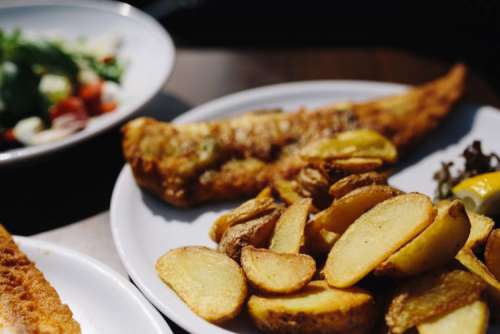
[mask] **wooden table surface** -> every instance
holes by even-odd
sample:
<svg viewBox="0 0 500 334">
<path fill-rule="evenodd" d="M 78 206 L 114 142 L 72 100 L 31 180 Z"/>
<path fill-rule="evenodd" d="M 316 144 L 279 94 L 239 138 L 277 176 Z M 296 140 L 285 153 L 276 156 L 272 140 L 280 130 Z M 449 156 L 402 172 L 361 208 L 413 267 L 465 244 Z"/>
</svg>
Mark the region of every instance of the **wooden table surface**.
<svg viewBox="0 0 500 334">
<path fill-rule="evenodd" d="M 248 50 L 182 48 L 177 51 L 176 65 L 171 77 L 164 90 L 138 115 L 147 115 L 164 120 L 169 120 L 194 106 L 224 95 L 246 89 L 271 84 L 293 81 L 323 79 L 345 79 L 383 81 L 410 84 L 419 84 L 433 79 L 445 73 L 452 64 L 395 50 L 381 49 L 322 49 Z M 114 183 L 124 163 L 121 153 L 119 126 L 108 132 L 63 152 L 23 164 L 0 169 L 0 221 L 13 233 L 27 235 L 49 230 L 82 220 L 99 213 L 107 212 Z M 467 84 L 465 101 L 478 104 L 487 104 L 500 107 L 500 100 L 486 82 L 471 68 Z M 185 333 L 174 324 L 170 323 L 175 333 Z M 94 245 L 90 237 L 87 245 Z M 100 230 L 95 233 L 105 233 Z"/>
<path fill-rule="evenodd" d="M 165 90 L 193 105 L 197 105 L 227 94 L 254 87 L 291 81 L 340 79 L 382 81 L 409 84 L 419 84 L 433 79 L 447 71 L 452 64 L 438 60 L 420 57 L 406 52 L 388 49 L 296 49 L 272 50 L 183 49 L 178 49 L 175 68 Z M 489 86 L 473 69 L 469 69 L 466 100 L 475 103 L 500 106 L 500 100 Z"/>
</svg>

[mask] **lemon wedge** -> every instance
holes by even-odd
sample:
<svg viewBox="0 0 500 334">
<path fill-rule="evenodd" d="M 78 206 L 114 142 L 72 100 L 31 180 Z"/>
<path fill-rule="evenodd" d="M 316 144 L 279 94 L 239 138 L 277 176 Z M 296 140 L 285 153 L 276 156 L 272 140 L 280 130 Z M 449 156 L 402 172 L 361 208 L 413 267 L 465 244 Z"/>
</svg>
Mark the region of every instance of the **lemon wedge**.
<svg viewBox="0 0 500 334">
<path fill-rule="evenodd" d="M 500 213 L 500 171 L 498 172 L 494 172 L 482 174 L 471 178 L 466 179 L 455 186 L 452 190 L 455 197 L 463 201 L 467 209 L 474 211 L 478 213 L 488 215 Z"/>
</svg>

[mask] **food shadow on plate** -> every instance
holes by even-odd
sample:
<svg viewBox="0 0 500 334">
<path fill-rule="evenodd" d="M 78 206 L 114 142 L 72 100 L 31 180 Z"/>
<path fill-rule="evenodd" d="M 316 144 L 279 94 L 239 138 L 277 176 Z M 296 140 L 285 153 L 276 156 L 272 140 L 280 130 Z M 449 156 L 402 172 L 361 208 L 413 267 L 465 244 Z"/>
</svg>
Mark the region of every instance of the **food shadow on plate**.
<svg viewBox="0 0 500 334">
<path fill-rule="evenodd" d="M 396 166 L 396 172 L 406 168 L 417 163 L 434 152 L 446 149 L 448 147 L 457 143 L 471 131 L 477 114 L 481 107 L 477 105 L 465 104 L 461 104 L 435 129 L 423 139 L 423 141 L 419 143 L 414 147 L 410 148 L 410 152 L 405 156 L 402 157 L 400 162 Z"/>
<path fill-rule="evenodd" d="M 198 220 L 201 216 L 214 213 L 220 213 L 234 208 L 240 204 L 243 199 L 238 200 L 209 203 L 204 204 L 199 206 L 184 208 L 175 207 L 163 201 L 156 196 L 141 188 L 141 195 L 142 201 L 149 210 L 153 216 L 159 216 L 167 223 L 171 222 L 192 223 Z"/>
</svg>

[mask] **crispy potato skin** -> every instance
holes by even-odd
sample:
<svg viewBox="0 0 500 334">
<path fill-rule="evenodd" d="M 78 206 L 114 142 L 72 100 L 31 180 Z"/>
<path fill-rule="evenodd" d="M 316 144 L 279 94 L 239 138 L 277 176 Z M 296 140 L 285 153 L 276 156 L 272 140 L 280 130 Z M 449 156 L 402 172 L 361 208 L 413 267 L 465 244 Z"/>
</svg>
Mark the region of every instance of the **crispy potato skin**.
<svg viewBox="0 0 500 334">
<path fill-rule="evenodd" d="M 490 270 L 497 280 L 500 280 L 500 229 L 496 229 L 491 232 L 488 238 L 484 255 L 485 257 L 485 263 L 489 270 Z"/>
<path fill-rule="evenodd" d="M 305 254 L 291 254 L 279 253 L 266 249 L 258 249 L 251 246 L 247 246 L 243 248 L 241 258 L 241 264 L 244 271 L 250 284 L 260 291 L 267 293 L 279 293 L 283 294 L 292 293 L 301 289 L 311 280 L 316 271 L 316 264 L 313 258 Z"/>
<path fill-rule="evenodd" d="M 247 294 L 247 283 L 243 271 L 237 263 L 225 255 L 209 248 L 198 246 L 190 246 L 171 250 L 158 259 L 156 269 L 161 279 L 199 316 L 212 323 L 221 323 L 237 316 L 243 307 Z"/>
<path fill-rule="evenodd" d="M 222 215 L 214 221 L 209 232 L 209 235 L 214 242 L 219 242 L 226 230 L 230 227 L 261 216 L 272 211 L 277 208 L 272 197 L 262 196 L 246 201 L 238 207 L 225 214 Z"/>
<path fill-rule="evenodd" d="M 357 188 L 374 184 L 383 185 L 387 184 L 387 175 L 375 172 L 366 172 L 368 173 L 357 174 L 353 174 L 345 177 L 339 180 L 332 185 L 329 190 L 329 194 L 336 199 L 339 199 Z"/>
<path fill-rule="evenodd" d="M 402 334 L 413 327 L 430 319 L 441 316 L 449 312 L 478 300 L 486 286 L 484 282 L 477 276 L 468 272 L 460 270 L 451 270 L 453 271 L 433 272 L 414 279 L 405 284 L 392 300 L 385 318 L 386 322 L 392 333 L 397 334 Z"/>
<path fill-rule="evenodd" d="M 412 89 L 401 95 L 385 97 L 366 102 L 331 105 L 311 111 L 301 110 L 291 113 L 272 113 L 246 114 L 236 118 L 196 124 L 176 124 L 164 123 L 148 118 L 138 118 L 123 126 L 123 151 L 138 184 L 174 206 L 187 207 L 206 202 L 252 196 L 278 177 L 288 178 L 298 173 L 305 164 L 303 160 L 294 156 L 297 150 L 314 140 L 330 137 L 337 132 L 359 128 L 375 130 L 393 142 L 401 153 L 437 126 L 450 111 L 462 94 L 465 76 L 464 65 L 456 65 L 445 77 Z"/>
<path fill-rule="evenodd" d="M 258 248 L 267 246 L 272 236 L 276 223 L 280 216 L 282 211 L 281 209 L 277 209 L 269 214 L 253 220 L 248 221 L 244 223 L 232 226 L 225 231 L 218 246 L 218 250 L 226 254 L 239 263 L 242 248 L 250 245 Z"/>
<path fill-rule="evenodd" d="M 375 304 L 372 296 L 367 292 L 359 288 L 353 288 L 341 290 L 329 287 L 324 281 L 312 281 L 303 290 L 294 294 L 285 296 L 251 296 L 248 302 L 248 310 L 251 317 L 258 328 L 265 333 L 276 334 L 359 334 L 367 333 L 373 325 L 376 314 Z"/>
</svg>

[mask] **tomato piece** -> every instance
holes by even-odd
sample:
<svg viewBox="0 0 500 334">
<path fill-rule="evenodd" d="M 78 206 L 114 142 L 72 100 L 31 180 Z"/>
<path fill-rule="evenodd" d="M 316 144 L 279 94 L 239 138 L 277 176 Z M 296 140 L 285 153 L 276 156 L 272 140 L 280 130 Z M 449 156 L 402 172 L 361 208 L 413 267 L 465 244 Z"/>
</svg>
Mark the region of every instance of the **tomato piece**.
<svg viewBox="0 0 500 334">
<path fill-rule="evenodd" d="M 117 103 L 114 101 L 110 102 L 105 102 L 101 103 L 100 107 L 101 113 L 107 113 L 112 111 L 116 109 L 117 107 Z"/>
<path fill-rule="evenodd" d="M 97 81 L 97 82 L 90 84 L 83 84 L 79 89 L 78 96 L 83 100 L 85 104 L 90 104 L 99 102 L 101 98 L 102 88 L 102 81 Z"/>
<path fill-rule="evenodd" d="M 55 105 L 51 107 L 49 113 L 50 113 L 50 117 L 52 121 L 57 118 L 65 114 L 72 113 L 78 115 L 83 118 L 87 118 L 88 117 L 85 106 L 83 102 L 79 97 L 71 96 L 61 101 Z"/>
<path fill-rule="evenodd" d="M 9 142 L 17 141 L 16 140 L 16 138 L 14 132 L 12 128 L 8 129 L 4 132 L 4 139 Z"/>
</svg>

